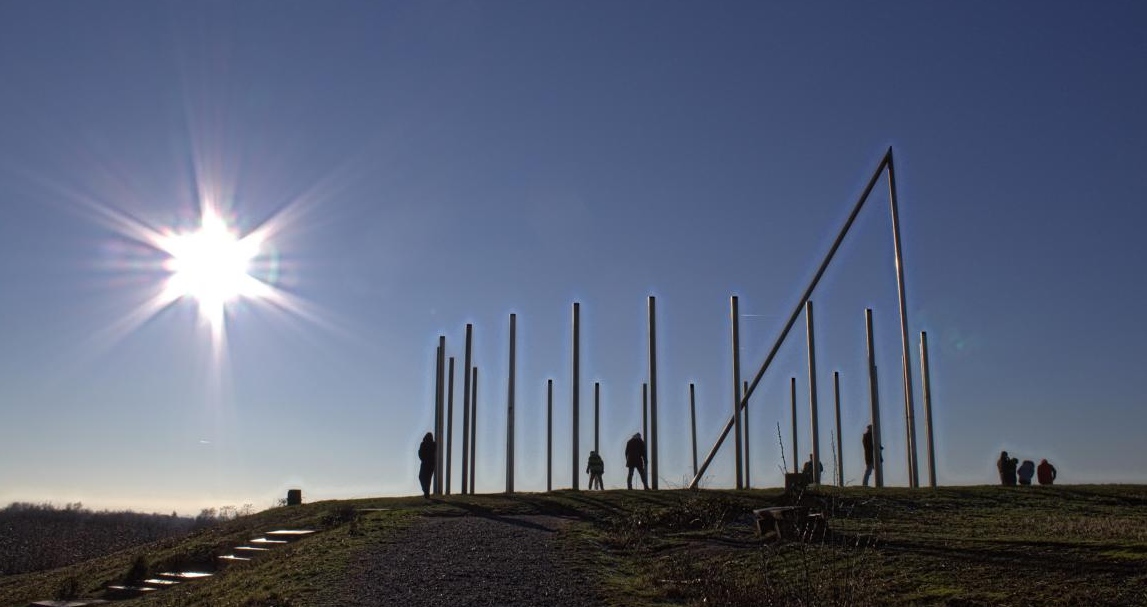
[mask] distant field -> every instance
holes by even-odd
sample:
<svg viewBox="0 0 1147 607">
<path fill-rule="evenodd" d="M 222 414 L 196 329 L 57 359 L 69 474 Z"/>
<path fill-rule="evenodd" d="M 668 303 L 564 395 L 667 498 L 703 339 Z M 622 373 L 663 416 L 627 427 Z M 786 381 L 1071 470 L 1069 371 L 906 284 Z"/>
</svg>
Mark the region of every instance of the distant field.
<svg viewBox="0 0 1147 607">
<path fill-rule="evenodd" d="M 314 528 L 320 532 L 256 562 L 223 571 L 215 577 L 132 601 L 132 605 L 217 605 L 298 607 L 323 604 L 324 589 L 346 583 L 347 562 L 367 546 L 385 542 L 417 515 L 554 514 L 576 519 L 560 540 L 566 558 L 597 574 L 604 602 L 623 606 L 668 605 L 1147 605 L 1147 487 L 1113 485 L 1009 488 L 991 486 L 930 489 L 825 489 L 803 493 L 798 502 L 826 513 L 828 532 L 805 542 L 766 543 L 756 537 L 751 510 L 794 501 L 777 490 L 725 491 L 619 491 L 446 497 L 436 502 L 405 498 L 326 502 L 278 508 L 216 525 L 182 538 L 161 541 L 50 571 L 0 577 L 0 607 L 15 606 L 50 597 L 70 579 L 84 596 L 98 597 L 106 585 L 122 579 L 141 555 L 151 571 L 182 567 L 211 568 L 218 554 L 270 528 Z"/>
</svg>

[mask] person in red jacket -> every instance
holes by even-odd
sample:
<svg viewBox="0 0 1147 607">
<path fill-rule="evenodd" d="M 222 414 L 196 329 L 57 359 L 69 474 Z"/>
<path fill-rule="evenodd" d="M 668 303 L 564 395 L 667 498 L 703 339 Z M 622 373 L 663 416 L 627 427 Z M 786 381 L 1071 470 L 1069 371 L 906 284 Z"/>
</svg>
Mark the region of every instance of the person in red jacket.
<svg viewBox="0 0 1147 607">
<path fill-rule="evenodd" d="M 1052 485 L 1057 475 L 1055 467 L 1050 464 L 1046 459 L 1042 459 L 1037 468 L 1037 480 L 1040 485 Z"/>
</svg>

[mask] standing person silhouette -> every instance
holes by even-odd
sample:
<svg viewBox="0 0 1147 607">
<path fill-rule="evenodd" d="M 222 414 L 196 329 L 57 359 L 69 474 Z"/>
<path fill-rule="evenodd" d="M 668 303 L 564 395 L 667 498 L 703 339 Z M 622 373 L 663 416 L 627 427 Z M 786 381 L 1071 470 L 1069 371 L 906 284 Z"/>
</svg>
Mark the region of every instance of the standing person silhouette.
<svg viewBox="0 0 1147 607">
<path fill-rule="evenodd" d="M 872 433 L 872 426 L 868 425 L 865 432 L 862 437 L 862 444 L 864 451 L 864 456 L 866 467 L 863 479 L 863 486 L 868 486 L 870 476 L 874 469 L 875 463 L 875 452 Z M 884 446 L 880 446 L 881 451 Z M 882 462 L 882 453 L 880 456 Z"/>
<path fill-rule="evenodd" d="M 1052 485 L 1057 477 L 1057 470 L 1046 459 L 1042 459 L 1037 468 L 1037 477 L 1040 485 Z"/>
<path fill-rule="evenodd" d="M 1001 484 L 1004 486 L 1015 486 L 1017 483 L 1017 466 L 1020 461 L 1016 458 L 1011 458 L 1006 451 L 1002 451 L 1000 457 L 997 462 L 997 466 L 999 471 Z"/>
<path fill-rule="evenodd" d="M 436 444 L 432 433 L 429 432 L 425 434 L 418 450 L 418 455 L 420 462 L 419 480 L 424 494 L 424 498 L 429 498 L 430 488 L 431 481 L 435 473 L 436 463 Z"/>
<path fill-rule="evenodd" d="M 587 463 L 587 472 L 590 476 L 589 481 L 589 489 L 593 490 L 595 487 L 600 490 L 604 490 L 603 481 L 604 465 L 604 461 L 596 451 L 591 451 Z"/>
<path fill-rule="evenodd" d="M 640 479 L 645 489 L 649 489 L 646 476 L 646 450 L 645 443 L 640 433 L 635 433 L 626 444 L 625 451 L 626 465 L 628 468 L 627 485 L 628 489 L 633 489 L 632 481 L 635 469 L 639 472 Z"/>
</svg>

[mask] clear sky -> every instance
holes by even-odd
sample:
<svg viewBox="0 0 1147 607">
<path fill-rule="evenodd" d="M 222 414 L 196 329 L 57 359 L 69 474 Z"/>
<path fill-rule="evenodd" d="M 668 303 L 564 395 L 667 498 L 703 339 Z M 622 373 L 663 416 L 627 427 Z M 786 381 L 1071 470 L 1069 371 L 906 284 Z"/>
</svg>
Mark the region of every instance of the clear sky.
<svg viewBox="0 0 1147 607">
<path fill-rule="evenodd" d="M 2 2 L 0 17 L 0 501 L 81 501 L 92 507 L 190 511 L 229 504 L 266 507 L 295 487 L 309 500 L 418 493 L 416 445 L 432 423 L 434 352 L 440 334 L 461 369 L 464 326 L 473 322 L 479 379 L 477 490 L 500 491 L 504 486 L 509 313 L 517 313 L 517 490 L 545 489 L 545 380 L 555 379 L 555 486 L 570 486 L 571 303 L 582 310 L 581 455 L 592 449 L 592 382 L 602 382 L 602 442 L 606 487 L 624 487 L 622 445 L 641 426 L 640 393 L 647 371 L 647 297 L 657 296 L 660 486 L 686 484 L 691 472 L 687 385 L 697 385 L 699 450 L 707 453 L 732 411 L 729 296 L 740 296 L 743 375 L 755 374 L 884 151 L 894 148 L 900 204 L 922 483 L 927 481 L 917 344 L 921 330 L 929 333 L 939 483 L 991 484 L 999 450 L 1057 465 L 1062 482 L 1147 482 L 1147 373 L 1143 222 L 1147 214 L 1147 7 L 1141 2 L 782 3 L 586 2 L 275 2 Z M 868 418 L 863 310 L 875 310 L 887 481 L 907 485 L 899 327 L 886 181 L 882 180 L 814 296 L 822 458 L 831 472 L 832 372 L 840 371 L 846 480 L 860 483 L 860 437 Z M 172 265 L 157 235 L 192 231 L 204 209 L 216 209 L 239 234 L 259 236 L 252 272 L 273 296 L 231 300 L 220 328 L 193 297 L 166 290 Z M 750 401 L 753 486 L 780 486 L 778 423 L 790 461 L 789 377 L 798 377 L 801 452 L 808 453 L 808 377 L 803 317 Z M 703 484 L 732 486 L 733 444 L 727 440 Z M 461 371 L 454 438 L 460 443 Z"/>
</svg>

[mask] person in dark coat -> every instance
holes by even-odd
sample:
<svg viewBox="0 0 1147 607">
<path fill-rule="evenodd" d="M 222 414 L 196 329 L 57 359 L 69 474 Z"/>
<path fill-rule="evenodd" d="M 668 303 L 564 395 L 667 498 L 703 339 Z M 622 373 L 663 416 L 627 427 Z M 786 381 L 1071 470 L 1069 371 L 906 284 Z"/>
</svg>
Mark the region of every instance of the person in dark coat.
<svg viewBox="0 0 1147 607">
<path fill-rule="evenodd" d="M 818 461 L 815 466 L 815 476 L 814 473 L 813 456 L 810 452 L 809 460 L 805 462 L 802 468 L 802 473 L 805 477 L 807 483 L 812 484 L 820 484 L 821 478 L 823 471 L 823 465 Z"/>
<path fill-rule="evenodd" d="M 862 444 L 864 451 L 864 456 L 866 467 L 863 479 L 863 486 L 868 486 L 870 476 L 874 469 L 875 462 L 874 453 L 874 446 L 872 432 L 872 426 L 868 425 L 865 432 L 862 437 Z M 879 447 L 882 451 L 883 446 Z"/>
<path fill-rule="evenodd" d="M 1051 485 L 1055 481 L 1057 474 L 1055 467 L 1050 464 L 1046 459 L 1042 459 L 1037 469 L 1037 477 L 1039 485 Z"/>
<path fill-rule="evenodd" d="M 423 491 L 424 497 L 429 498 L 430 488 L 431 481 L 435 473 L 437 452 L 435 440 L 432 433 L 428 432 L 425 435 L 418 450 L 418 456 L 421 463 L 419 474 L 419 479 Z"/>
<path fill-rule="evenodd" d="M 625 449 L 626 466 L 628 467 L 627 485 L 628 489 L 633 489 L 632 483 L 633 475 L 635 470 L 639 471 L 640 479 L 645 489 L 649 489 L 646 476 L 646 447 L 640 433 L 635 433 L 627 443 Z"/>
<path fill-rule="evenodd" d="M 999 471 L 1001 484 L 1005 486 L 1015 486 L 1017 483 L 1017 466 L 1020 461 L 1016 458 L 1010 458 L 1006 451 L 1002 451 L 999 459 L 997 465 Z"/>
<path fill-rule="evenodd" d="M 589 489 L 593 490 L 595 487 L 600 490 L 604 490 L 603 481 L 604 465 L 604 461 L 596 451 L 591 451 L 587 463 L 587 473 L 589 473 Z"/>
<path fill-rule="evenodd" d="M 1035 464 L 1030 460 L 1024 460 L 1020 465 L 1017 470 L 1018 483 L 1021 485 L 1030 486 L 1033 477 L 1035 473 Z"/>
</svg>

